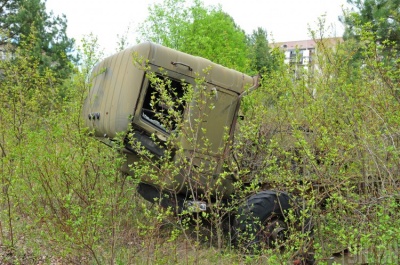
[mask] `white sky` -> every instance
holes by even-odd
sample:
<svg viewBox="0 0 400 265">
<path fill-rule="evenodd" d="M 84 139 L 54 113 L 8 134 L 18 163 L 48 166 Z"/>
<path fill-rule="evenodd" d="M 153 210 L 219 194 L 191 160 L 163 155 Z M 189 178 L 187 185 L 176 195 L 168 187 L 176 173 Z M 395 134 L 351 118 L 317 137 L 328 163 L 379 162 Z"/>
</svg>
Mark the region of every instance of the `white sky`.
<svg viewBox="0 0 400 265">
<path fill-rule="evenodd" d="M 342 15 L 342 7 L 347 7 L 346 0 L 234 0 L 202 0 L 206 6 L 221 4 L 223 11 L 232 16 L 236 23 L 249 34 L 260 26 L 268 32 L 270 42 L 292 41 L 310 39 L 308 27 L 316 29 L 318 18 L 326 14 L 326 24 L 330 26 L 328 32 L 329 36 L 341 36 L 344 28 L 338 20 L 338 16 Z M 119 37 L 128 32 L 128 38 L 129 44 L 136 44 L 135 32 L 138 24 L 144 21 L 148 14 L 148 6 L 155 2 L 163 2 L 161 0 L 47 0 L 46 5 L 48 11 L 53 11 L 55 15 L 66 14 L 68 21 L 67 34 L 79 42 L 83 36 L 92 33 L 98 37 L 101 46 L 107 55 L 115 51 Z"/>
</svg>

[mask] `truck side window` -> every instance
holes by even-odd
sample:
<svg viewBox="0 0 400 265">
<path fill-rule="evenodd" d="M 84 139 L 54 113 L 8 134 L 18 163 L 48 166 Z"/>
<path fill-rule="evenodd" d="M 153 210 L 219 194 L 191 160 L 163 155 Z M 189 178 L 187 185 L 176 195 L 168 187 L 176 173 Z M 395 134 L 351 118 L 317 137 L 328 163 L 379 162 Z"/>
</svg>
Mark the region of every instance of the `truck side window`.
<svg viewBox="0 0 400 265">
<path fill-rule="evenodd" d="M 149 82 L 143 104 L 141 114 L 142 118 L 147 122 L 168 133 L 176 129 L 177 123 L 177 119 L 171 116 L 171 108 L 179 113 L 183 115 L 184 106 L 183 102 L 179 103 L 178 100 L 183 97 L 185 85 L 181 83 L 183 81 L 163 77 L 158 75 L 156 83 Z M 166 93 L 164 97 L 161 96 L 162 93 Z"/>
</svg>

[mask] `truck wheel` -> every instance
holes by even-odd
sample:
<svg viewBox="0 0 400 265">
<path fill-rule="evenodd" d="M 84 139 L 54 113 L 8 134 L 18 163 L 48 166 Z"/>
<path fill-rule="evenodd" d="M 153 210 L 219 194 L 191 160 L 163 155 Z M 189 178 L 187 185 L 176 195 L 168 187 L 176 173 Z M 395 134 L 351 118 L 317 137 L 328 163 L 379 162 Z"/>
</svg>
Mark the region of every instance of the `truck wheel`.
<svg viewBox="0 0 400 265">
<path fill-rule="evenodd" d="M 239 247 L 243 248 L 246 252 L 250 252 L 259 251 L 262 246 L 277 247 L 277 243 L 281 242 L 286 239 L 287 225 L 284 217 L 286 212 L 292 208 L 290 196 L 286 193 L 269 190 L 266 190 L 249 197 L 244 205 L 239 207 L 234 226 L 235 234 L 235 244 Z"/>
</svg>

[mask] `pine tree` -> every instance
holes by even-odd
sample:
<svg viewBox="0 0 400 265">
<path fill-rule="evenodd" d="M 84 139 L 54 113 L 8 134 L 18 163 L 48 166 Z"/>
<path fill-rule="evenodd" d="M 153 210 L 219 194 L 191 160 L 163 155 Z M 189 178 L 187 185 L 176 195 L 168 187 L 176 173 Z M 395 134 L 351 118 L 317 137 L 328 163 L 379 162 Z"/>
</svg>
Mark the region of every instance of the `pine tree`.
<svg viewBox="0 0 400 265">
<path fill-rule="evenodd" d="M 76 59 L 73 54 L 74 39 L 69 38 L 66 33 L 67 25 L 67 20 L 65 16 L 55 16 L 51 13 L 47 13 L 46 8 L 45 1 L 39 0 L 0 0 L 0 27 L 1 31 L 0 42 L 0 46 L 4 47 L 8 44 L 7 52 L 11 53 L 23 43 L 35 41 L 34 48 L 28 52 L 39 61 L 40 68 L 43 72 L 46 68 L 53 70 L 60 80 L 69 76 L 73 68 L 71 63 Z"/>
<path fill-rule="evenodd" d="M 359 34 L 362 29 L 367 29 L 373 33 L 377 43 L 386 45 L 391 48 L 394 48 L 398 52 L 400 48 L 400 0 L 347 0 L 355 9 L 348 13 L 342 18 L 342 22 L 345 24 L 346 28 L 344 36 L 345 39 L 354 38 L 359 38 Z"/>
</svg>

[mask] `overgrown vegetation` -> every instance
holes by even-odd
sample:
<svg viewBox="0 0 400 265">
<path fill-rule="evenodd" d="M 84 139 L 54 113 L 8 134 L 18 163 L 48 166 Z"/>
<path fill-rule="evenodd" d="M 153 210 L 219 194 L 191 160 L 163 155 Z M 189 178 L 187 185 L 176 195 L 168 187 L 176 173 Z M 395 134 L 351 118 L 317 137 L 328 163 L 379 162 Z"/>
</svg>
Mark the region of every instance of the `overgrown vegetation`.
<svg viewBox="0 0 400 265">
<path fill-rule="evenodd" d="M 132 143 L 143 155 L 143 162 L 130 164 L 136 177 L 125 176 L 119 170 L 124 161 L 118 145 L 111 149 L 91 138 L 81 119 L 81 108 L 90 85 L 89 71 L 100 58 L 95 38 L 84 41 L 81 53 L 82 63 L 67 80 L 61 83 L 56 72 L 40 66 L 40 60 L 29 52 L 36 43 L 34 33 L 16 49 L 12 59 L 0 61 L 0 194 L 0 263 L 5 264 L 106 264 L 266 264 L 288 264 L 302 255 L 301 250 L 313 251 L 315 260 L 323 265 L 333 253 L 346 249 L 359 256 L 358 263 L 397 264 L 399 260 L 400 215 L 399 210 L 399 148 L 400 125 L 399 62 L 398 53 L 387 53 L 387 47 L 394 47 L 392 42 L 377 41 L 376 33 L 367 23 L 358 32 L 358 41 L 348 40 L 332 46 L 316 35 L 318 50 L 314 71 L 305 69 L 294 77 L 293 66 L 284 64 L 279 51 L 273 49 L 274 65 L 262 75 L 261 87 L 243 98 L 240 114 L 245 118 L 239 121 L 234 141 L 226 140 L 225 145 L 233 149 L 219 180 L 232 176 L 237 179 L 235 196 L 229 203 L 206 191 L 203 198 L 214 203 L 210 212 L 194 214 L 177 212 L 172 208 L 161 208 L 163 198 L 152 204 L 142 199 L 135 191 L 142 176 L 150 176 L 162 186 L 180 174 L 185 178 L 190 170 L 190 193 L 196 195 L 196 178 L 204 177 L 216 164 L 212 161 L 203 167 L 194 168 L 191 161 L 196 157 L 183 155 L 184 150 L 174 145 L 173 133 L 167 144 L 167 152 L 182 153 L 179 168 L 167 158 L 155 166 L 151 154 Z M 241 255 L 248 251 L 240 242 L 232 228 L 234 214 L 247 196 L 266 189 L 284 191 L 292 195 L 296 202 L 292 210 L 284 213 L 289 233 L 284 240 L 279 239 L 256 251 L 258 255 Z M 209 144 L 196 145 L 195 133 L 201 132 L 201 121 L 187 128 L 180 119 L 179 106 L 195 97 L 199 115 L 207 115 L 207 108 L 211 107 L 213 94 L 185 85 L 185 98 L 181 101 L 171 101 L 169 82 L 152 76 L 163 104 L 174 106 L 175 112 L 169 113 L 172 119 L 162 121 L 168 126 L 172 121 L 178 129 L 188 129 L 183 133 L 198 152 L 208 152 Z M 314 226 L 312 232 L 304 228 L 310 219 Z M 199 75 L 196 85 L 201 86 L 203 81 Z M 215 180 L 213 189 L 222 184 Z M 178 194 L 166 194 L 173 199 Z M 229 56 L 220 60 L 230 61 Z"/>
</svg>

